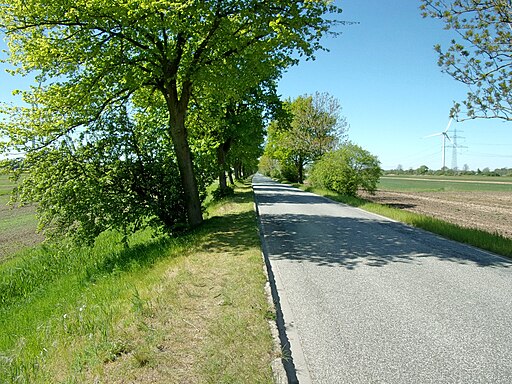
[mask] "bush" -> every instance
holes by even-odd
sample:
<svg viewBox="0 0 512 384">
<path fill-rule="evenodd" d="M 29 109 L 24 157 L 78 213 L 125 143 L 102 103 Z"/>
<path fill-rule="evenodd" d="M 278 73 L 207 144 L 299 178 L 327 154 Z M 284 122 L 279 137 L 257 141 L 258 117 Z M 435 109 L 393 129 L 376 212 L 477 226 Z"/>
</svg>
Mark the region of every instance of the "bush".
<svg viewBox="0 0 512 384">
<path fill-rule="evenodd" d="M 382 173 L 378 159 L 367 151 L 356 145 L 351 143 L 347 143 L 338 150 L 326 153 L 321 159 L 314 163 L 310 173 L 309 180 L 312 185 L 315 186 L 328 189 L 344 195 L 352 196 L 356 196 L 359 188 L 373 194 L 376 190 L 378 181 Z"/>
<path fill-rule="evenodd" d="M 223 199 L 227 197 L 234 196 L 234 188 L 229 186 L 222 188 L 220 186 L 212 192 L 212 194 L 213 200 L 218 201 Z"/>
<path fill-rule="evenodd" d="M 278 161 L 265 154 L 261 156 L 259 164 L 259 172 L 265 175 L 266 176 L 274 177 L 274 175 L 279 174 L 279 165 Z"/>
<path fill-rule="evenodd" d="M 288 181 L 292 183 L 296 183 L 299 181 L 298 170 L 296 166 L 291 162 L 287 161 L 285 162 L 281 162 L 280 173 L 281 178 Z"/>
</svg>

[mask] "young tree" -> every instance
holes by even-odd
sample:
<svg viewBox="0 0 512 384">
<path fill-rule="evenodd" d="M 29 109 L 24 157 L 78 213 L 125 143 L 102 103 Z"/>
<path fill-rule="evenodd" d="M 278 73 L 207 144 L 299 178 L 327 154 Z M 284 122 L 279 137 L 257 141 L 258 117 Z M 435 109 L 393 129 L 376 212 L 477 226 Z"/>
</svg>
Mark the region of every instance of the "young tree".
<svg viewBox="0 0 512 384">
<path fill-rule="evenodd" d="M 295 100 L 285 103 L 290 116 L 279 122 L 275 122 L 269 128 L 269 142 L 267 147 L 269 156 L 279 159 L 283 168 L 290 170 L 288 177 L 302 183 L 304 178 L 304 169 L 306 165 L 317 159 L 329 150 L 335 149 L 342 139 L 347 128 L 346 119 L 340 115 L 341 108 L 337 99 L 326 93 L 317 93 L 313 95 L 298 96 Z"/>
<path fill-rule="evenodd" d="M 512 121 L 512 3 L 508 0 L 455 0 L 451 1 L 439 0 L 422 0 L 422 8 L 424 17 L 430 16 L 444 21 L 446 29 L 454 30 L 459 36 L 458 40 L 452 40 L 450 47 L 443 49 L 439 44 L 435 48 L 439 54 L 439 64 L 443 70 L 454 78 L 470 87 L 467 98 L 463 103 L 465 107 L 467 118 L 498 118 Z M 452 114 L 457 114 L 462 110 L 458 102 L 452 110 Z"/>
<path fill-rule="evenodd" d="M 351 143 L 346 143 L 337 150 L 329 152 L 323 156 L 313 165 L 310 175 L 310 180 L 313 185 L 325 188 L 349 196 L 356 196 L 358 189 L 362 189 L 372 194 L 376 191 L 378 181 L 382 173 L 378 158 L 359 146 Z"/>
<path fill-rule="evenodd" d="M 10 137 L 9 147 L 30 153 L 57 150 L 64 140 L 73 140 L 81 131 L 94 129 L 96 122 L 116 109 L 123 108 L 129 112 L 135 107 L 142 108 L 161 103 L 165 106 L 168 136 L 171 141 L 180 175 L 188 225 L 194 227 L 202 222 L 201 202 L 186 121 L 192 98 L 207 89 L 210 94 L 217 93 L 220 99 L 243 94 L 273 73 L 297 62 L 291 55 L 295 52 L 310 58 L 320 47 L 319 40 L 331 27 L 332 21 L 325 18 L 328 13 L 341 11 L 328 0 L 278 1 L 264 2 L 257 0 L 242 1 L 234 0 L 226 1 L 212 0 L 179 2 L 168 0 L 157 1 L 145 0 L 71 2 L 63 0 L 5 0 L 0 9 L 0 27 L 6 34 L 10 50 L 10 60 L 21 74 L 35 72 L 41 85 L 24 94 L 24 100 L 33 107 L 7 110 L 11 120 L 4 125 L 1 133 Z M 133 101 L 141 92 L 152 97 L 138 98 L 138 104 Z"/>
</svg>

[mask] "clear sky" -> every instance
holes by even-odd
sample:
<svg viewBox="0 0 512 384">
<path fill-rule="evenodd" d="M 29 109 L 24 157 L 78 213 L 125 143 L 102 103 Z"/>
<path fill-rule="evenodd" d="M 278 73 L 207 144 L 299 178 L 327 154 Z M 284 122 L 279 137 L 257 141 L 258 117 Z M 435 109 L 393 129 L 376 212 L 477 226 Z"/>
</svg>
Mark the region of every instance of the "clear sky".
<svg viewBox="0 0 512 384">
<path fill-rule="evenodd" d="M 315 61 L 302 62 L 288 71 L 279 83 L 279 91 L 283 98 L 294 97 L 308 93 L 327 92 L 338 98 L 343 108 L 342 113 L 350 124 L 349 139 L 378 156 L 384 169 L 394 169 L 400 164 L 404 169 L 415 168 L 425 164 L 432 169 L 441 169 L 441 137 L 423 137 L 444 130 L 449 120 L 449 113 L 454 101 L 462 101 L 467 91 L 466 87 L 440 71 L 433 46 L 439 42 L 446 47 L 452 35 L 438 21 L 421 17 L 418 0 L 336 0 L 344 11 L 339 19 L 360 22 L 356 25 L 337 27 L 342 35 L 336 38 L 326 38 L 324 44 L 331 52 L 319 52 Z M 460 147 L 457 158 L 457 164 L 460 169 L 466 164 L 472 169 L 512 167 L 512 123 L 495 120 L 473 120 L 452 124 L 458 131 Z M 4 72 L 5 65 L 0 64 L 0 101 L 12 101 L 11 93 L 13 89 L 27 87 L 28 79 L 14 78 Z M 446 166 L 452 167 L 452 148 L 446 148 Z M 5 44 L 0 41 L 0 49 L 5 49 Z"/>
<path fill-rule="evenodd" d="M 342 26 L 337 28 L 343 34 L 336 38 L 325 39 L 324 44 L 331 52 L 318 54 L 315 61 L 302 62 L 288 71 L 279 84 L 279 93 L 285 98 L 293 98 L 304 93 L 327 92 L 338 98 L 343 108 L 342 113 L 350 124 L 349 139 L 378 156 L 384 169 L 394 169 L 400 164 L 406 169 L 427 165 L 430 169 L 440 169 L 442 165 L 442 137 L 423 138 L 427 135 L 443 131 L 447 125 L 453 101 L 463 101 L 468 89 L 441 71 L 437 64 L 437 54 L 433 48 L 437 42 L 446 47 L 452 37 L 451 32 L 444 30 L 442 23 L 436 20 L 422 18 L 418 0 L 341 0 L 336 2 L 343 10 L 340 20 L 357 21 L 358 25 Z M 459 148 L 457 162 L 459 170 L 466 164 L 472 169 L 512 167 L 512 123 L 494 119 L 466 121 L 452 124 L 459 132 Z M 452 167 L 452 148 L 446 148 L 446 166 Z"/>
</svg>

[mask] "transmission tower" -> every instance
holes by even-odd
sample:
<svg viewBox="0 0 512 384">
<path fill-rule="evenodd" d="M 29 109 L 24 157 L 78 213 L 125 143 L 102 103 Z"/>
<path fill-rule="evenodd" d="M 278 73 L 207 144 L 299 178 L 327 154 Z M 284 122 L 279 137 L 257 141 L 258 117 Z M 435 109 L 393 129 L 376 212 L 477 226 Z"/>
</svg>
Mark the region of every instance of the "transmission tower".
<svg viewBox="0 0 512 384">
<path fill-rule="evenodd" d="M 463 132 L 461 131 L 457 131 L 456 127 L 455 129 L 454 127 L 452 138 L 452 146 L 451 144 L 452 152 L 452 167 L 451 167 L 453 171 L 457 171 L 458 169 L 458 165 L 457 160 L 458 150 L 462 148 L 467 148 L 467 146 L 462 146 L 458 144 L 458 139 L 464 139 L 464 137 L 458 136 L 458 132 Z"/>
</svg>

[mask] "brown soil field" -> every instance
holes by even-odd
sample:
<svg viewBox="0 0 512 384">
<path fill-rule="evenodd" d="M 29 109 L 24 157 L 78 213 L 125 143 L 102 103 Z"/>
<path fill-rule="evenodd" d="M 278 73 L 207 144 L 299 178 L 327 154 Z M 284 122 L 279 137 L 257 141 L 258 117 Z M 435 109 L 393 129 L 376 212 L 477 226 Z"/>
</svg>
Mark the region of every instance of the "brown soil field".
<svg viewBox="0 0 512 384">
<path fill-rule="evenodd" d="M 364 198 L 380 204 L 386 204 L 393 207 L 431 216 L 465 227 L 481 229 L 492 233 L 496 233 L 512 239 L 512 194 L 508 192 L 416 192 L 402 192 L 378 191 L 374 196 L 364 195 Z"/>
</svg>

